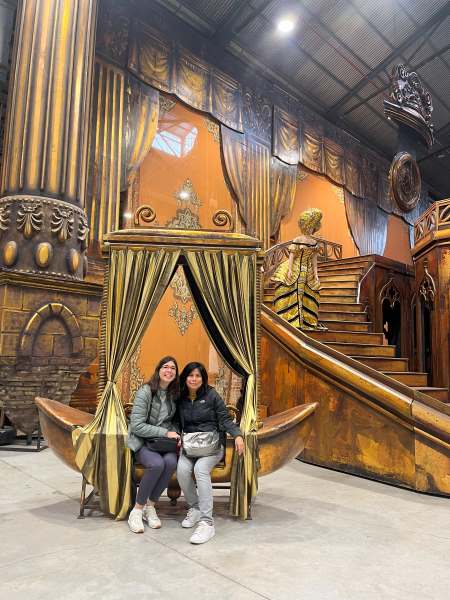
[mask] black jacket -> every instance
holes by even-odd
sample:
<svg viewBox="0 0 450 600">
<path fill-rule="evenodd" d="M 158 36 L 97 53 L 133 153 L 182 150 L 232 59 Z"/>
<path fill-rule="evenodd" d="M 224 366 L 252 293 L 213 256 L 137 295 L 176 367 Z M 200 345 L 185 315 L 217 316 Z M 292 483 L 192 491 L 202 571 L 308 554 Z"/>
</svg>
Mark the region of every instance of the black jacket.
<svg viewBox="0 0 450 600">
<path fill-rule="evenodd" d="M 234 423 L 230 416 L 223 400 L 213 387 L 207 386 L 205 392 L 192 401 L 188 398 L 180 399 L 179 409 L 181 426 L 183 431 L 187 433 L 199 432 L 216 431 L 223 433 L 223 438 L 227 432 L 234 438 L 242 435 L 240 428 Z"/>
</svg>

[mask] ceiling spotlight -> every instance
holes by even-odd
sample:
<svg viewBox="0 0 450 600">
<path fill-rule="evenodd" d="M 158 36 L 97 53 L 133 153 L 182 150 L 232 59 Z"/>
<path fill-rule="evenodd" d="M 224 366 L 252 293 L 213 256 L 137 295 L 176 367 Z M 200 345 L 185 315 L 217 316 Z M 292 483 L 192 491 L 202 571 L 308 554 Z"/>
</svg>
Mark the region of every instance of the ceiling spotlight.
<svg viewBox="0 0 450 600">
<path fill-rule="evenodd" d="M 290 18 L 283 18 L 278 21 L 277 26 L 277 30 L 281 33 L 285 34 L 289 33 L 293 31 L 295 25 L 294 21 Z"/>
</svg>

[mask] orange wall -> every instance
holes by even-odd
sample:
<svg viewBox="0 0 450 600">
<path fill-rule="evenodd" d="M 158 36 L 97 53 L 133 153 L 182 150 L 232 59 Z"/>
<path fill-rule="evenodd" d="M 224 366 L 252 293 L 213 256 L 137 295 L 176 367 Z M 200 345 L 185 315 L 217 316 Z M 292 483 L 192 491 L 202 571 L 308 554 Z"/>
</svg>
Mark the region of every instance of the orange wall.
<svg viewBox="0 0 450 600">
<path fill-rule="evenodd" d="M 344 202 L 343 190 L 324 177 L 308 171 L 306 178 L 302 181 L 297 182 L 296 194 L 292 213 L 282 222 L 280 230 L 280 241 L 287 241 L 299 235 L 298 220 L 300 213 L 309 208 L 318 208 L 323 212 L 322 226 L 317 235 L 327 240 L 341 244 L 343 248 L 343 257 L 359 256 L 359 253 L 351 235 L 347 221 Z"/>
<path fill-rule="evenodd" d="M 386 245 L 385 247 L 384 256 L 403 263 L 412 264 L 412 257 L 409 242 L 409 226 L 399 217 L 395 215 L 390 215 L 388 221 Z"/>
</svg>

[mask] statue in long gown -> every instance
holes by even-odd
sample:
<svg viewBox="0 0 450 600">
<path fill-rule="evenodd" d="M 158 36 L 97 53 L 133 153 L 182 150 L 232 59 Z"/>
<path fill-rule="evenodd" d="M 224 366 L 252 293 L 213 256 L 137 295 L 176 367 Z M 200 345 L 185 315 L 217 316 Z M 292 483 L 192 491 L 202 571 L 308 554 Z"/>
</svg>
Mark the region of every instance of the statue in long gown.
<svg viewBox="0 0 450 600">
<path fill-rule="evenodd" d="M 301 235 L 295 238 L 289 248 L 289 257 L 279 265 L 271 279 L 277 284 L 274 295 L 274 310 L 296 328 L 304 330 L 325 329 L 318 321 L 318 317 L 320 302 L 320 285 L 317 268 L 317 260 L 319 249 L 317 241 L 312 235 L 320 229 L 322 213 L 319 209 L 312 208 L 305 211 L 300 215 L 299 224 Z"/>
</svg>

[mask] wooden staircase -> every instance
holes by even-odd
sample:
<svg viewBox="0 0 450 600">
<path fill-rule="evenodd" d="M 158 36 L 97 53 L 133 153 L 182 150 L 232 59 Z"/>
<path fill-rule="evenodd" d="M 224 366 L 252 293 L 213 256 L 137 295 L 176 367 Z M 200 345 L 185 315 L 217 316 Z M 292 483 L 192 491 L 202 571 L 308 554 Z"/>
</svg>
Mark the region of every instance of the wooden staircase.
<svg viewBox="0 0 450 600">
<path fill-rule="evenodd" d="M 385 374 L 400 382 L 440 401 L 448 403 L 448 389 L 429 387 L 427 373 L 415 372 L 410 370 L 408 358 L 399 358 L 395 356 L 396 347 L 383 344 L 384 338 L 383 333 L 372 333 L 372 324 L 368 319 L 363 305 L 357 302 L 359 283 L 367 267 L 367 261 L 363 256 L 319 263 L 319 276 L 321 284 L 321 301 L 319 317 L 320 321 L 328 330 L 321 330 L 304 332 L 313 338 L 350 357 Z M 269 287 L 265 290 L 264 301 L 270 308 L 273 303 L 273 290 Z"/>
</svg>

